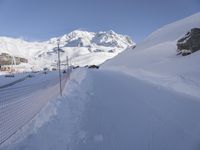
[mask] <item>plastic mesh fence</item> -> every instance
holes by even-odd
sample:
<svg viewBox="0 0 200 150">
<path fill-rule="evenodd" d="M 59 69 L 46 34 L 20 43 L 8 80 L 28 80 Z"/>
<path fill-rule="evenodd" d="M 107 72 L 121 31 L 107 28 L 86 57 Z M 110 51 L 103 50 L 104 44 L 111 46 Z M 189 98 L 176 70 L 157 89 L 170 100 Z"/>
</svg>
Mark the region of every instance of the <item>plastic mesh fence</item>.
<svg viewBox="0 0 200 150">
<path fill-rule="evenodd" d="M 6 141 L 8 139 L 14 134 L 28 122 L 40 111 L 49 100 L 55 98 L 60 94 L 59 89 L 59 81 L 56 77 L 54 80 L 48 81 L 48 80 L 35 84 L 26 85 L 22 86 L 18 86 L 2 89 L 0 91 L 0 145 Z M 63 89 L 70 75 L 71 70 L 69 69 L 66 73 L 62 75 L 62 89 Z"/>
</svg>

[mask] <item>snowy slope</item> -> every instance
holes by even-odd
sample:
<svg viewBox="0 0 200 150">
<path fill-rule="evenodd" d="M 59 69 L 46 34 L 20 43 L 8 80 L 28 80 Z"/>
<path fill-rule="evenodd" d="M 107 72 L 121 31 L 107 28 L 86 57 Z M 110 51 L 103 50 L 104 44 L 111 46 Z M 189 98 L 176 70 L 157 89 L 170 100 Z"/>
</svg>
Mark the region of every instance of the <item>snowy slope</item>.
<svg viewBox="0 0 200 150">
<path fill-rule="evenodd" d="M 160 88 L 119 72 L 108 71 L 102 70 L 104 71 L 90 71 L 86 79 L 93 80 L 89 82 L 93 88 L 88 93 L 89 104 L 87 104 L 82 119 L 81 127 L 82 127 L 77 135 L 77 141 L 76 139 L 69 149 L 76 150 L 96 150 L 100 149 L 105 150 L 199 150 L 200 129 L 199 125 L 200 121 L 199 116 L 200 109 L 199 99 L 171 91 L 164 88 Z"/>
<path fill-rule="evenodd" d="M 200 121 L 199 116 L 200 110 L 200 106 L 197 98 L 192 97 L 171 91 L 164 88 L 160 88 L 119 72 L 95 70 L 87 71 L 82 69 L 74 71 L 71 76 L 71 80 L 68 84 L 63 97 L 55 100 L 50 103 L 50 109 L 47 107 L 29 124 L 21 131 L 9 142 L 12 144 L 2 148 L 8 150 L 19 150 L 23 149 L 34 150 L 43 150 L 56 149 L 61 150 L 65 149 L 76 150 L 135 150 L 199 150 L 200 126 L 199 128 Z M 39 122 L 43 122 L 43 126 L 38 126 Z M 50 121 L 44 123 L 44 119 Z"/>
<path fill-rule="evenodd" d="M 36 55 L 37 52 L 41 50 L 45 49 L 45 43 L 33 42 L 28 42 L 22 39 L 17 39 L 5 37 L 0 37 L 0 53 L 4 52 L 7 53 L 11 54 L 15 56 L 17 56 L 24 57 L 29 59 L 33 57 L 32 56 Z"/>
<path fill-rule="evenodd" d="M 60 41 L 60 47 L 64 50 L 61 53 L 61 61 L 66 64 L 66 56 L 68 56 L 70 61 L 73 65 L 83 66 L 88 65 L 94 65 L 92 64 L 98 65 L 104 62 L 104 61 L 113 57 L 124 50 L 128 47 L 131 47 L 135 45 L 129 37 L 118 34 L 113 31 L 101 32 L 96 32 L 98 33 L 76 30 L 60 37 L 53 38 L 47 41 L 41 42 L 28 42 L 21 39 L 16 39 L 4 37 L 0 37 L 0 53 L 5 52 L 15 56 L 20 56 L 28 59 L 30 64 L 37 68 L 41 68 L 55 66 L 57 61 L 57 51 L 56 53 L 57 42 Z"/>
<path fill-rule="evenodd" d="M 199 63 L 200 51 L 186 57 L 176 56 L 176 40 L 191 28 L 200 25 L 200 13 L 192 16 L 172 24 L 166 26 L 153 33 L 142 43 L 134 50 L 128 50 L 122 53 L 115 58 L 105 63 L 100 70 L 75 70 L 72 75 L 64 95 L 60 101 L 55 101 L 55 105 L 57 114 L 53 117 L 40 128 L 38 128 L 29 134 L 25 133 L 26 137 L 4 148 L 9 150 L 26 149 L 32 150 L 37 149 L 47 150 L 52 149 L 91 150 L 103 149 L 106 150 L 130 150 L 134 149 L 145 150 L 199 150 L 200 129 L 199 125 L 200 121 L 199 117 L 200 109 L 199 99 L 200 81 Z M 82 54 L 87 54 L 87 40 L 84 43 Z M 37 127 L 34 122 L 28 127 Z M 41 113 L 35 119 L 40 121 Z M 76 48 L 72 48 L 78 53 L 80 52 Z M 73 41 L 70 46 L 74 44 L 78 43 Z M 156 84 L 147 83 L 146 81 L 152 82 Z M 138 80 L 138 78 L 143 80 L 145 81 Z"/>
<path fill-rule="evenodd" d="M 48 150 L 53 148 L 54 149 L 62 150 L 63 149 L 68 149 L 71 141 L 75 134 L 78 130 L 81 117 L 84 110 L 84 105 L 86 105 L 88 95 L 87 91 L 91 88 L 87 86 L 87 82 L 85 82 L 85 78 L 86 74 L 85 72 L 77 72 L 72 74 L 70 78 L 72 80 L 68 83 L 67 81 L 67 86 L 63 92 L 63 97 L 59 97 L 50 101 L 37 116 L 28 123 L 8 140 L 3 145 L 0 145 L 0 150 L 7 149 L 15 149 L 13 150 L 22 149 L 27 149 L 31 150 L 36 149 Z M 48 84 L 52 84 L 57 78 L 57 72 L 52 73 L 52 72 L 46 75 L 41 74 L 35 78 L 33 78 L 22 84 L 33 84 L 33 82 L 42 82 L 45 80 L 49 80 Z M 39 85 L 38 88 L 42 88 Z M 46 90 L 50 90 L 47 87 Z M 43 95 L 44 97 L 48 95 Z M 36 92 L 37 97 L 38 93 Z M 83 84 L 83 80 L 85 84 Z M 53 91 L 49 91 L 50 93 Z M 80 98 L 76 98 L 80 96 Z M 54 90 L 57 91 L 57 89 Z"/>
<path fill-rule="evenodd" d="M 199 90 L 200 88 L 200 66 L 199 68 L 200 60 L 200 51 L 197 52 L 185 57 L 179 56 L 176 55 L 176 46 L 177 40 L 188 32 L 192 28 L 196 27 L 200 27 L 200 12 L 191 16 L 171 24 L 167 25 L 151 34 L 133 50 L 128 50 L 122 53 L 110 61 L 107 61 L 104 65 L 104 69 L 112 69 L 124 72 L 144 80 L 147 80 L 156 84 L 162 85 L 169 88 L 172 88 L 180 92 L 183 92 L 191 95 L 200 96 Z"/>
<path fill-rule="evenodd" d="M 132 40 L 127 36 L 119 35 L 113 31 L 103 32 L 98 32 L 98 33 L 83 31 L 76 30 L 68 34 L 57 38 L 53 38 L 48 41 L 49 45 L 56 46 L 59 39 L 60 43 L 60 47 L 65 51 L 61 54 L 61 61 L 66 64 L 66 56 L 68 56 L 69 60 L 72 65 L 80 66 L 93 65 L 93 64 L 98 65 L 103 63 L 104 61 L 113 57 L 124 50 L 128 47 L 132 47 L 136 44 L 132 42 Z M 44 64 L 48 64 L 49 60 L 52 60 L 51 64 L 55 64 L 55 60 L 57 60 L 57 55 L 55 49 L 51 48 L 53 49 L 48 49 L 45 51 L 41 51 L 39 55 L 37 57 L 40 62 L 44 62 Z"/>
</svg>

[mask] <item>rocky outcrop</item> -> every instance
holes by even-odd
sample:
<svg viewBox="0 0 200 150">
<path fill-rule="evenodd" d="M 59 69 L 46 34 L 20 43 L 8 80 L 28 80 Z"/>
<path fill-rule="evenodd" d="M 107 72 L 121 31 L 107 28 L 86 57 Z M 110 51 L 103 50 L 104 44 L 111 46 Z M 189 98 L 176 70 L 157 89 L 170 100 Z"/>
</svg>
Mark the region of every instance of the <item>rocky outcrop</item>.
<svg viewBox="0 0 200 150">
<path fill-rule="evenodd" d="M 188 55 L 199 50 L 200 50 L 200 28 L 192 28 L 194 29 L 190 29 L 192 30 L 190 31 L 182 38 L 178 40 L 177 45 L 177 50 L 178 54 L 182 54 L 183 56 Z"/>
<path fill-rule="evenodd" d="M 6 53 L 2 53 L 1 55 L 0 53 L 0 66 L 6 65 L 10 65 L 14 64 L 19 65 L 21 63 L 28 63 L 28 60 L 24 58 L 19 57 L 15 57 L 10 55 Z"/>
</svg>

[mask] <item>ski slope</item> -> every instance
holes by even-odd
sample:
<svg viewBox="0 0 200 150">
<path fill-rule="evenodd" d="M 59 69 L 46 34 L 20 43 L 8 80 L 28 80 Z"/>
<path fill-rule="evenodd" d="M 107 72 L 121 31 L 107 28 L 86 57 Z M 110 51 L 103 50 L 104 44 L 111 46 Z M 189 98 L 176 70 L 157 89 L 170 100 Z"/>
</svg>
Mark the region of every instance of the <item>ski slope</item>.
<svg viewBox="0 0 200 150">
<path fill-rule="evenodd" d="M 200 91 L 199 93 L 200 85 L 200 65 L 199 67 L 200 60 L 200 50 L 188 56 L 184 57 L 176 55 L 176 51 L 177 47 L 176 45 L 177 41 L 193 28 L 200 28 L 200 12 L 193 15 L 178 21 L 165 26 L 157 30 L 148 36 L 145 40 L 138 44 L 134 50 L 127 50 L 122 53 L 111 60 L 106 62 L 102 67 L 103 69 L 108 70 L 113 70 L 122 72 L 133 76 L 146 81 L 171 89 L 188 94 L 193 96 L 200 97 Z"/>
<path fill-rule="evenodd" d="M 80 142 L 73 144 L 76 146 L 71 149 L 80 150 L 95 150 L 99 149 L 103 150 L 107 149 L 112 150 L 131 150 L 135 149 L 146 150 L 175 150 L 179 149 L 184 150 L 192 150 L 199 149 L 199 141 L 200 137 L 199 135 L 200 129 L 199 125 L 200 121 L 199 117 L 200 109 L 200 104 L 197 98 L 186 96 L 188 95 L 181 94 L 141 81 L 136 78 L 119 73 L 110 71 L 97 71 L 89 73 L 92 78 L 92 83 L 93 91 L 91 89 L 90 102 L 87 106 L 82 122 L 82 127 L 81 129 L 85 136 L 80 138 Z"/>
<path fill-rule="evenodd" d="M 23 128 L 30 130 L 21 130 L 11 142 L 11 144 L 1 148 L 7 150 L 19 150 L 23 149 L 36 150 L 62 149 L 79 150 L 132 150 L 136 149 L 141 150 L 200 150 L 200 132 L 200 103 L 199 98 L 200 82 L 199 61 L 200 53 L 199 51 L 188 56 L 184 57 L 176 55 L 176 41 L 193 27 L 199 27 L 200 23 L 200 12 L 189 17 L 166 26 L 156 31 L 150 35 L 134 49 L 130 49 L 122 53 L 113 59 L 110 60 L 100 67 L 100 70 L 78 69 L 72 73 L 70 81 L 67 85 L 63 97 L 52 101 L 48 105 L 52 105 L 53 116 L 45 118 L 46 114 L 52 114 L 48 107 L 43 109 L 40 114 L 37 115 L 34 120 Z M 43 125 L 38 127 L 36 122 L 44 120 L 46 121 Z M 27 135 L 21 138 L 20 134 Z"/>
<path fill-rule="evenodd" d="M 1 145 L 0 149 L 45 149 L 62 149 L 63 147 L 67 147 L 71 140 L 71 139 L 79 127 L 79 120 L 81 116 L 85 104 L 85 100 L 87 100 L 85 96 L 87 95 L 84 90 L 89 90 L 85 85 L 84 88 L 80 88 L 83 79 L 85 79 L 84 73 L 78 72 L 70 76 L 71 80 L 67 85 L 66 89 L 63 92 L 63 98 L 58 97 L 53 99 L 41 110 L 39 114 L 21 129 L 2 145 Z M 41 79 L 44 79 L 50 83 L 55 82 L 55 78 L 58 74 L 54 74 L 42 75 L 37 79 L 30 81 L 30 80 L 23 84 L 31 83 L 33 81 L 41 81 Z M 47 91 L 50 89 L 47 87 L 46 91 L 49 92 L 44 95 L 42 99 L 41 94 L 45 94 L 41 90 L 37 89 L 42 92 L 39 93 L 40 97 L 39 101 L 44 99 L 46 95 L 47 96 L 51 95 L 55 92 L 57 92 L 58 87 L 52 91 Z M 80 94 L 82 96 L 79 98 Z M 40 87 L 43 88 L 45 87 Z"/>
<path fill-rule="evenodd" d="M 30 74 L 26 73 L 15 74 L 15 77 L 5 77 L 6 73 L 4 74 L 0 74 L 0 87 L 1 87 L 10 83 L 12 83 L 27 76 L 28 75 Z"/>
<path fill-rule="evenodd" d="M 200 123 L 199 115 L 200 111 L 200 104 L 197 98 L 175 92 L 137 79 L 122 73 L 110 71 L 95 71 L 79 70 L 72 73 L 71 80 L 68 84 L 63 98 L 54 101 L 54 108 L 56 108 L 56 114 L 40 128 L 34 128 L 34 133 L 30 131 L 26 138 L 4 148 L 8 150 L 19 150 L 24 149 L 35 150 L 61 149 L 82 150 L 103 150 L 107 149 L 112 150 L 128 150 L 132 149 L 151 150 L 175 150 L 179 149 L 184 150 L 195 150 L 199 149 L 200 129 L 199 125 Z M 43 114 L 39 114 L 36 119 L 41 121 Z M 34 127 L 34 122 L 28 127 Z"/>
<path fill-rule="evenodd" d="M 4 145 L 10 138 L 14 135 L 25 125 L 31 120 L 33 119 L 36 114 L 40 112 L 43 107 L 52 99 L 54 99 L 58 97 L 60 93 L 59 86 L 58 72 L 50 72 L 47 74 L 39 73 L 35 74 L 28 78 L 24 80 L 13 85 L 8 86 L 0 89 L 0 146 Z M 62 75 L 61 83 L 62 81 L 61 89 L 64 86 L 68 78 L 68 74 L 66 73 L 67 74 L 62 74 Z"/>
</svg>

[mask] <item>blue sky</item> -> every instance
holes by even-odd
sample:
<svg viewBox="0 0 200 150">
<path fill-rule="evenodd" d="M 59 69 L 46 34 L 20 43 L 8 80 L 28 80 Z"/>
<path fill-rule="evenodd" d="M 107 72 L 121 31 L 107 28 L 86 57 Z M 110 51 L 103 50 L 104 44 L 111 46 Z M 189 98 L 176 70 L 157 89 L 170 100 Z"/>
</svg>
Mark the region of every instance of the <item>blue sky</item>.
<svg viewBox="0 0 200 150">
<path fill-rule="evenodd" d="M 164 25 L 193 14 L 200 11 L 200 0 L 0 0 L 0 36 L 22 37 L 27 40 L 36 40 L 40 41 L 49 39 L 49 38 L 62 35 L 79 28 L 90 31 L 115 30 L 117 33 L 126 34 L 133 38 L 133 40 L 137 42 L 142 40 L 149 34 L 158 28 Z"/>
</svg>

